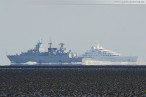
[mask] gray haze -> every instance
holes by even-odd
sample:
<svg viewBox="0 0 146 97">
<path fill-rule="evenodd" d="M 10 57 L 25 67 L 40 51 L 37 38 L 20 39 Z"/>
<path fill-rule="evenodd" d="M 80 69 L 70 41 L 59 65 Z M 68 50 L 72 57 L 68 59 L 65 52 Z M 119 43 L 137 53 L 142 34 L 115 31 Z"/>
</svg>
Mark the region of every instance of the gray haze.
<svg viewBox="0 0 146 97">
<path fill-rule="evenodd" d="M 139 56 L 138 61 L 146 61 L 146 10 L 146 5 L 52 5 L 41 3 L 30 2 L 23 0 L 1 0 L 0 3 L 0 64 L 2 65 L 6 64 L 7 66 L 10 62 L 5 55 L 10 54 L 14 54 L 18 53 L 19 54 L 23 51 L 27 51 L 28 49 L 33 48 L 37 41 L 43 39 L 44 47 L 47 51 L 48 43 L 51 39 L 54 47 L 58 46 L 58 42 L 64 42 L 67 49 L 71 49 L 74 52 L 78 52 L 76 53 L 81 54 L 88 50 L 92 45 L 96 45 L 99 42 L 102 46 L 106 48 L 119 53 L 122 55 L 126 55 Z"/>
</svg>

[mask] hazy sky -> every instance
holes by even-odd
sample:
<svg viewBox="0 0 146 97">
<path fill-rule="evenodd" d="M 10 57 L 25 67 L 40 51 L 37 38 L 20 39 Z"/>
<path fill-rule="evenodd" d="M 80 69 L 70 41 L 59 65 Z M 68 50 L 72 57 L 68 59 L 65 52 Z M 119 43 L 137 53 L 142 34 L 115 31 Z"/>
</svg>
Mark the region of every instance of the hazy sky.
<svg viewBox="0 0 146 97">
<path fill-rule="evenodd" d="M 14 54 L 18 53 L 19 55 L 22 51 L 26 51 L 29 49 L 34 47 L 38 40 L 43 39 L 44 47 L 47 51 L 48 43 L 51 39 L 55 48 L 60 42 L 64 42 L 66 48 L 78 53 L 79 54 L 83 53 L 98 42 L 104 47 L 111 50 L 119 53 L 122 55 L 126 55 L 139 56 L 138 61 L 146 61 L 146 5 L 51 5 L 44 3 L 46 2 L 41 3 L 37 3 L 33 0 L 31 2 L 24 0 L 0 0 L 0 64 L 2 65 L 6 64 L 10 64 L 10 62 L 6 56 L 6 54 Z"/>
</svg>

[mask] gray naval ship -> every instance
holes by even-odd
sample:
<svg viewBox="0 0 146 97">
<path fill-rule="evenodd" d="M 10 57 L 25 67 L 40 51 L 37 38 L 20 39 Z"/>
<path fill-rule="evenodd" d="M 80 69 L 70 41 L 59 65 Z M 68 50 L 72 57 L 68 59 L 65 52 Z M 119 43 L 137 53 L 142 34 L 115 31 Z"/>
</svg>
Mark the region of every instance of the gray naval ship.
<svg viewBox="0 0 146 97">
<path fill-rule="evenodd" d="M 44 50 L 42 53 L 41 49 L 42 45 L 42 42 L 39 41 L 36 45 L 34 49 L 31 49 L 26 52 L 22 52 L 22 53 L 18 55 L 19 54 L 13 55 L 7 55 L 7 56 L 9 59 L 11 63 L 11 65 L 21 64 L 23 63 L 32 62 L 36 62 L 38 64 L 60 64 L 64 63 L 68 64 L 66 63 L 73 64 L 80 64 L 82 62 L 82 58 L 81 57 L 77 57 L 77 54 L 76 54 L 72 52 L 70 51 L 72 50 L 67 51 L 66 48 L 62 47 L 64 46 L 64 43 L 61 43 L 59 44 L 60 46 L 59 50 L 58 48 L 54 48 L 50 47 L 52 46 L 52 44 L 50 41 L 48 51 L 44 52 Z"/>
</svg>

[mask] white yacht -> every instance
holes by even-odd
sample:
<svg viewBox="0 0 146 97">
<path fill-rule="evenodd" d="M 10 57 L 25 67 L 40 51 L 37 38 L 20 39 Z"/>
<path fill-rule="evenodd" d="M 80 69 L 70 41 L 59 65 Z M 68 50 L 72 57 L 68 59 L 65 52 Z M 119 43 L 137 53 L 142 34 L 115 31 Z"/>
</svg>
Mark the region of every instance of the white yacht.
<svg viewBox="0 0 146 97">
<path fill-rule="evenodd" d="M 86 51 L 82 56 L 84 58 L 91 58 L 92 61 L 96 61 L 109 62 L 136 62 L 138 57 L 136 56 L 123 56 L 115 52 L 108 50 L 104 48 L 98 44 L 97 46 L 92 46 L 90 50 Z"/>
</svg>

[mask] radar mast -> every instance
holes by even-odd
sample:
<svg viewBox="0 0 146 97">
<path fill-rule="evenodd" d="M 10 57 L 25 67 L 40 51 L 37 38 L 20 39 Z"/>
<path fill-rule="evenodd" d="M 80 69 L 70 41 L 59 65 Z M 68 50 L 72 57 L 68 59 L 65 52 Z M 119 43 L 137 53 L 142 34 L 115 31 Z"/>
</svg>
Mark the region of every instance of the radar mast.
<svg viewBox="0 0 146 97">
<path fill-rule="evenodd" d="M 50 43 L 47 43 L 50 45 L 50 49 L 52 44 L 51 40 L 50 39 Z"/>
<path fill-rule="evenodd" d="M 60 43 L 60 49 L 63 49 L 64 43 Z"/>
</svg>

